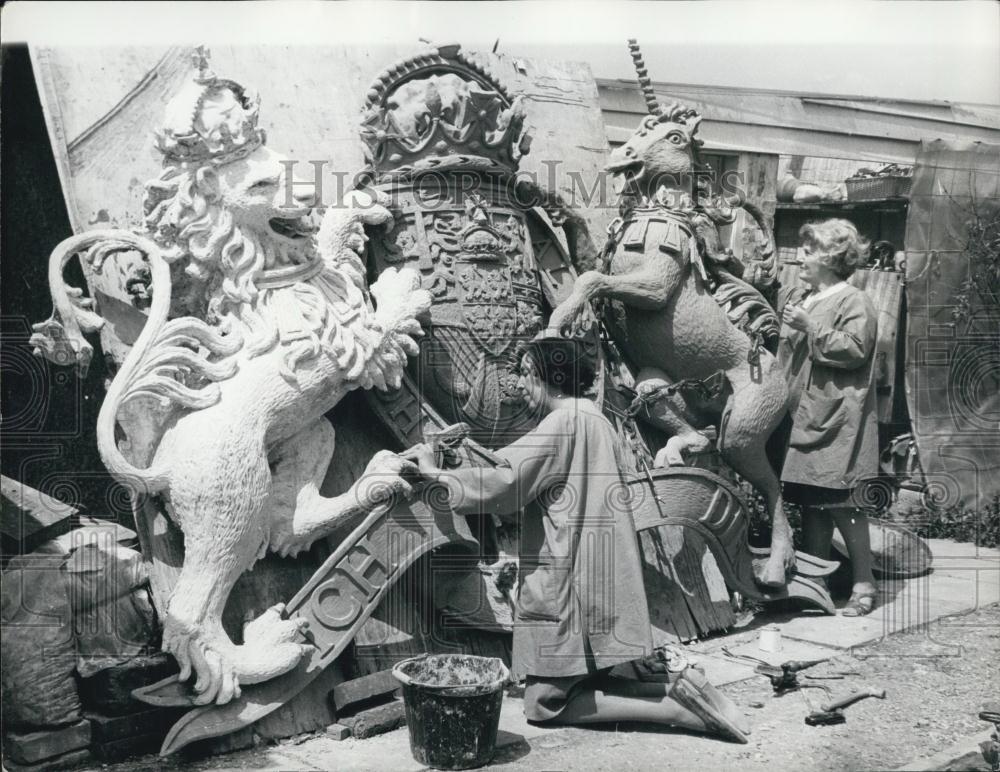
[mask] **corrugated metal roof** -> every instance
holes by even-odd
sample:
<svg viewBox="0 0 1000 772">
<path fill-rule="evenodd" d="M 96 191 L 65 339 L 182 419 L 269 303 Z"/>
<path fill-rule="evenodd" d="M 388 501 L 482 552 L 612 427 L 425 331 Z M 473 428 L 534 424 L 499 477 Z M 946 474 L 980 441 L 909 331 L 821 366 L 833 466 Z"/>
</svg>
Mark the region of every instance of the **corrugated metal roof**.
<svg viewBox="0 0 1000 772">
<path fill-rule="evenodd" d="M 698 110 L 704 117 L 699 133 L 711 148 L 912 163 L 921 140 L 939 138 L 1000 143 L 1000 106 L 891 99 L 659 82 L 652 84 L 662 102 L 679 101 Z M 598 79 L 599 94 L 610 141 L 625 142 L 646 109 L 636 84 L 625 80 Z"/>
</svg>

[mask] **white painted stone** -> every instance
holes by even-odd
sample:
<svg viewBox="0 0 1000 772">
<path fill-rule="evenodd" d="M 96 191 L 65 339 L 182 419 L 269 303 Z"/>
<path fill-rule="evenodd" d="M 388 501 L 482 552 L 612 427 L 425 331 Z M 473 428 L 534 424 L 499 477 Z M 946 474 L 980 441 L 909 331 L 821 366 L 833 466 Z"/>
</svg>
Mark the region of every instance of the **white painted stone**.
<svg viewBox="0 0 1000 772">
<path fill-rule="evenodd" d="M 243 685 L 265 681 L 291 670 L 312 649 L 301 636 L 304 620 L 283 618 L 283 606 L 272 607 L 246 627 L 243 646 L 232 643 L 220 619 L 235 581 L 269 550 L 293 556 L 349 518 L 365 516 L 396 493 L 408 493 L 411 487 L 398 474 L 407 463 L 390 452 L 378 452 L 351 490 L 327 499 L 318 492 L 335 450 L 335 432 L 323 416 L 352 389 L 397 388 L 421 327 L 416 317 L 429 309 L 430 298 L 413 270 L 387 269 L 369 289 L 360 253 L 365 244 L 364 226 L 383 226 L 393 218 L 383 205 L 360 193 L 328 211 L 314 239 L 308 203 L 288 201 L 285 160 L 267 147 L 257 125 L 257 103 L 238 85 L 215 77 L 202 57 L 199 70 L 168 106 L 159 144 L 165 163 L 159 178 L 146 184 L 146 236 L 120 230 L 90 231 L 62 242 L 50 257 L 54 317 L 35 327 L 37 352 L 65 365 L 67 358 L 85 366 L 92 352 L 81 332 L 98 330 L 105 322 L 60 277 L 65 264 L 77 253 L 96 271 L 115 264 L 107 256 L 129 248 L 145 256 L 151 277 L 143 292 L 151 301 L 147 322 L 109 388 L 97 424 L 98 449 L 109 472 L 139 496 L 161 495 L 172 520 L 184 531 L 184 563 L 165 614 L 162 649 L 178 658 L 182 681 L 195 674 L 196 703 L 227 703 Z M 115 433 L 124 404 L 152 397 L 167 412 L 148 467 L 135 466 L 118 446 Z"/>
</svg>

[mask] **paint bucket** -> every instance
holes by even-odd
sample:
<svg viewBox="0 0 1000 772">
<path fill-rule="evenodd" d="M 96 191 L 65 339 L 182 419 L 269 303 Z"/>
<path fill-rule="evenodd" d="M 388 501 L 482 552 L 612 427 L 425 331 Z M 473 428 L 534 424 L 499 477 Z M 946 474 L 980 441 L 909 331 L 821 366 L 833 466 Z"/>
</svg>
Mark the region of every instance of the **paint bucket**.
<svg viewBox="0 0 1000 772">
<path fill-rule="evenodd" d="M 772 653 L 781 651 L 781 633 L 779 628 L 771 626 L 761 630 L 758 642 L 759 651 Z"/>
<path fill-rule="evenodd" d="M 417 762 L 439 769 L 458 770 L 483 766 L 491 760 L 495 749 L 504 685 L 509 677 L 509 671 L 500 659 L 467 655 L 423 655 L 397 663 L 392 674 L 402 685 L 411 752 Z"/>
</svg>

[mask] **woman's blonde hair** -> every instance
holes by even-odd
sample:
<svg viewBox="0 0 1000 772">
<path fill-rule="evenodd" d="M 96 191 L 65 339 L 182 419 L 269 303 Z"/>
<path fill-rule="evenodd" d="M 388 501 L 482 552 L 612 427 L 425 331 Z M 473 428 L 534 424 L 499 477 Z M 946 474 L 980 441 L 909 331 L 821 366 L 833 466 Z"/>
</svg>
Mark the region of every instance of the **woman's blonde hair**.
<svg viewBox="0 0 1000 772">
<path fill-rule="evenodd" d="M 846 279 L 864 262 L 869 244 L 867 240 L 860 236 L 855 226 L 849 221 L 842 219 L 830 219 L 822 222 L 805 224 L 799 231 L 799 236 L 802 243 L 821 255 L 821 263 L 829 268 L 841 279 Z"/>
</svg>

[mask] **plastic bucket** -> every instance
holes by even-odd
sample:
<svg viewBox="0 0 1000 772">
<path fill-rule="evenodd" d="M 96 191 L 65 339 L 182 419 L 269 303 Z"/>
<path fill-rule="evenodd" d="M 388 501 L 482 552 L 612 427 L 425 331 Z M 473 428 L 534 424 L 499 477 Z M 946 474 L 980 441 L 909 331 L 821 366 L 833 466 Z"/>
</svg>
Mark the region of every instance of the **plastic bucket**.
<svg viewBox="0 0 1000 772">
<path fill-rule="evenodd" d="M 458 770 L 482 766 L 490 761 L 495 749 L 504 685 L 510 674 L 501 659 L 466 655 L 423 655 L 397 663 L 392 673 L 402 686 L 411 751 L 417 762 L 439 769 Z"/>
</svg>

